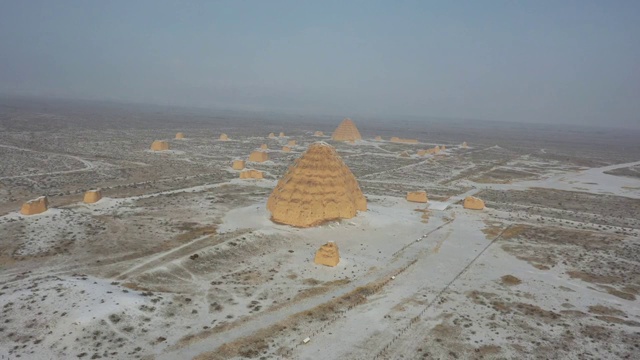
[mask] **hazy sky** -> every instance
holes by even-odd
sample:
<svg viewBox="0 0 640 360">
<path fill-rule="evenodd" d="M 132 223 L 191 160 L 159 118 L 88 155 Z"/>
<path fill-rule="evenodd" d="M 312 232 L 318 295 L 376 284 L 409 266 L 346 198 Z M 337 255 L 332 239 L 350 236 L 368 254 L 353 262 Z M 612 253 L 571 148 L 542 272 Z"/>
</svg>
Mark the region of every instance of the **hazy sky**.
<svg viewBox="0 0 640 360">
<path fill-rule="evenodd" d="M 172 105 L 233 108 L 339 115 L 404 115 L 487 119 L 508 121 L 614 125 L 624 127 L 640 127 L 640 1 L 539 0 L 523 1 L 323 1 L 196 1 L 0 0 L 0 93 L 112 100 Z"/>
</svg>

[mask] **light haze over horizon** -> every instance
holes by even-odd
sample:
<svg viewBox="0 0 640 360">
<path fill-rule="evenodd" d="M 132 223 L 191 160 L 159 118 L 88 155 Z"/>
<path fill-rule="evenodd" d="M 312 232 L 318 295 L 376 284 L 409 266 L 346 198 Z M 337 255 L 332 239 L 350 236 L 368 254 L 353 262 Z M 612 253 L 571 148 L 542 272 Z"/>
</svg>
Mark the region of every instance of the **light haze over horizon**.
<svg viewBox="0 0 640 360">
<path fill-rule="evenodd" d="M 555 123 L 640 128 L 640 2 L 634 1 L 385 1 L 139 1 L 1 0 L 0 13 L 0 93 L 186 106 L 316 114 L 441 117 L 539 123 Z"/>
</svg>

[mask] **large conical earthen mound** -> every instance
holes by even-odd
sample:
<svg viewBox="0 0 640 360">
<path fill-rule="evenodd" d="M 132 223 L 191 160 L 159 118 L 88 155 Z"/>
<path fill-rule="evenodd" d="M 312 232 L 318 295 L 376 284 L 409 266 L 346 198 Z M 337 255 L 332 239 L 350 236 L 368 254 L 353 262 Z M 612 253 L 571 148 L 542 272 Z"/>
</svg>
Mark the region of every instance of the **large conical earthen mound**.
<svg viewBox="0 0 640 360">
<path fill-rule="evenodd" d="M 352 141 L 361 140 L 362 138 L 354 122 L 350 118 L 345 118 L 335 130 L 332 135 L 332 139 L 336 141 Z"/>
<path fill-rule="evenodd" d="M 323 142 L 318 142 L 311 145 L 294 163 L 280 180 L 267 201 L 267 207 L 272 215 L 272 221 L 297 227 L 309 227 L 318 225 L 330 220 L 345 219 L 354 217 L 358 211 L 367 211 L 367 202 L 354 176 L 332 146 Z"/>
</svg>

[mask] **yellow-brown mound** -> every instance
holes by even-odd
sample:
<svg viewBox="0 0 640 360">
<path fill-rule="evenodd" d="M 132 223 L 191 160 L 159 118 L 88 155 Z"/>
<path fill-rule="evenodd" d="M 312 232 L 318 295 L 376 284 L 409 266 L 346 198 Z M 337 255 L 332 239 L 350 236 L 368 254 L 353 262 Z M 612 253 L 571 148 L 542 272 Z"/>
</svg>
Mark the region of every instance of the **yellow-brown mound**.
<svg viewBox="0 0 640 360">
<path fill-rule="evenodd" d="M 321 265 L 324 265 L 334 267 L 338 264 L 340 260 L 338 246 L 333 242 L 331 241 L 326 244 L 321 246 L 319 250 L 315 253 L 314 263 Z"/>
<path fill-rule="evenodd" d="M 484 201 L 478 198 L 471 196 L 467 196 L 464 201 L 464 205 L 463 203 L 464 208 L 468 209 L 477 210 L 483 210 L 485 207 Z"/>
<path fill-rule="evenodd" d="M 154 151 L 160 151 L 169 150 L 169 143 L 166 141 L 160 140 L 156 140 L 152 143 L 151 148 L 151 150 Z"/>
<path fill-rule="evenodd" d="M 101 191 L 98 189 L 94 190 L 92 190 L 86 191 L 84 195 L 83 202 L 89 204 L 98 202 L 102 197 Z"/>
<path fill-rule="evenodd" d="M 234 160 L 232 163 L 232 169 L 236 170 L 240 170 L 244 169 L 245 165 L 245 161 L 243 160 Z"/>
<path fill-rule="evenodd" d="M 250 169 L 252 170 L 245 170 L 240 173 L 240 179 L 263 179 L 263 172 L 258 170 Z"/>
<path fill-rule="evenodd" d="M 183 133 L 182 132 L 178 132 L 175 137 L 177 139 L 184 139 L 185 137 Z"/>
<path fill-rule="evenodd" d="M 23 204 L 20 211 L 21 215 L 31 215 L 38 214 L 44 212 L 48 209 L 48 200 L 47 196 L 41 196 L 41 197 L 31 200 Z"/>
<path fill-rule="evenodd" d="M 418 191 L 414 192 L 408 192 L 406 198 L 407 201 L 413 202 L 424 203 L 428 202 L 426 191 Z"/>
<path fill-rule="evenodd" d="M 367 202 L 354 176 L 332 146 L 323 142 L 318 142 L 309 146 L 306 152 L 299 157 L 280 180 L 267 201 L 267 207 L 272 215 L 272 221 L 299 227 L 309 227 L 318 225 L 331 220 L 352 218 L 360 211 L 367 211 Z"/>
<path fill-rule="evenodd" d="M 222 133 L 219 138 L 219 140 L 224 141 L 228 141 L 229 139 L 227 134 L 223 133 Z"/>
<path fill-rule="evenodd" d="M 339 125 L 333 133 L 331 138 L 336 141 L 352 141 L 361 140 L 362 138 L 354 122 L 350 118 L 345 118 Z"/>
<path fill-rule="evenodd" d="M 269 160 L 268 155 L 266 152 L 258 151 L 254 151 L 250 154 L 248 162 L 249 161 L 254 162 L 263 162 Z"/>
</svg>

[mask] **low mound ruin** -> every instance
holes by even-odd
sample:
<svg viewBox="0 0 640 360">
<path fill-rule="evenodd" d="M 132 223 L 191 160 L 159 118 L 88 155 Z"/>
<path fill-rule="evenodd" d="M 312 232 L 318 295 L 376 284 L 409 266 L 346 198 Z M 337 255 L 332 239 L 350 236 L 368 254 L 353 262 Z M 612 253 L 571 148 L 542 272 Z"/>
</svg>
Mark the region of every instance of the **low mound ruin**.
<svg viewBox="0 0 640 360">
<path fill-rule="evenodd" d="M 323 142 L 318 142 L 311 145 L 294 163 L 280 180 L 267 201 L 267 207 L 271 214 L 272 221 L 297 227 L 309 227 L 318 225 L 331 220 L 346 219 L 356 216 L 357 211 L 367 211 L 367 202 L 359 186 L 355 177 L 332 146 Z"/>
<path fill-rule="evenodd" d="M 418 191 L 414 192 L 408 192 L 406 198 L 407 201 L 412 202 L 423 203 L 427 203 L 428 201 L 427 195 L 426 191 Z"/>
<path fill-rule="evenodd" d="M 252 170 L 245 170 L 240 173 L 240 179 L 263 179 L 263 172 L 258 170 L 250 169 Z"/>
<path fill-rule="evenodd" d="M 184 139 L 185 137 L 183 133 L 182 132 L 178 132 L 177 134 L 176 132 L 175 138 L 178 139 Z"/>
<path fill-rule="evenodd" d="M 245 168 L 245 161 L 243 160 L 234 160 L 232 163 L 232 169 L 237 170 L 241 170 Z"/>
<path fill-rule="evenodd" d="M 334 267 L 338 264 L 340 260 L 338 247 L 332 240 L 319 248 L 315 255 L 314 263 L 327 266 Z"/>
<path fill-rule="evenodd" d="M 446 146 L 444 145 L 442 145 L 441 148 L 442 151 L 446 150 Z"/>
<path fill-rule="evenodd" d="M 285 137 L 285 133 L 284 132 L 280 132 L 279 135 L 279 137 L 282 137 L 280 138 Z"/>
<path fill-rule="evenodd" d="M 276 137 L 274 133 L 272 132 L 270 133 L 269 133 L 268 137 L 271 138 L 275 138 Z"/>
<path fill-rule="evenodd" d="M 224 141 L 228 141 L 229 139 L 227 135 L 228 134 L 222 133 L 219 138 L 219 140 Z"/>
<path fill-rule="evenodd" d="M 406 158 L 410 157 L 410 155 L 407 151 L 403 151 L 400 155 L 400 157 L 404 157 Z"/>
<path fill-rule="evenodd" d="M 289 140 L 287 145 L 291 147 L 292 146 L 296 146 L 296 142 L 297 144 L 296 140 Z"/>
<path fill-rule="evenodd" d="M 339 125 L 333 133 L 331 138 L 336 141 L 352 141 L 361 140 L 362 138 L 354 122 L 350 118 L 345 118 Z"/>
<path fill-rule="evenodd" d="M 440 149 L 437 145 L 436 147 L 429 149 L 424 150 L 420 150 L 417 152 L 419 156 L 424 156 L 428 154 L 434 155 L 439 153 L 440 151 Z"/>
<path fill-rule="evenodd" d="M 267 144 L 262 144 L 260 147 L 260 149 L 264 150 L 268 149 L 268 148 Z"/>
<path fill-rule="evenodd" d="M 373 139 L 377 141 L 382 141 L 383 140 L 381 136 L 377 136 Z"/>
<path fill-rule="evenodd" d="M 94 190 L 90 190 L 86 191 L 84 195 L 83 202 L 89 204 L 98 202 L 102 197 L 101 191 L 100 189 L 96 189 Z"/>
<path fill-rule="evenodd" d="M 253 151 L 250 155 L 248 161 L 253 162 L 263 162 L 268 160 L 269 158 L 267 153 L 262 151 Z"/>
<path fill-rule="evenodd" d="M 42 213 L 48 210 L 48 200 L 47 196 L 42 196 L 35 199 L 28 201 L 22 205 L 20 212 L 23 215 L 33 215 L 37 214 Z"/>
<path fill-rule="evenodd" d="M 465 199 L 463 204 L 464 208 L 468 209 L 477 210 L 483 210 L 485 207 L 484 201 L 480 199 L 473 196 L 467 196 Z"/>
<path fill-rule="evenodd" d="M 151 148 L 151 150 L 154 151 L 160 151 L 169 150 L 169 143 L 166 141 L 160 140 L 156 140 L 152 143 Z"/>
<path fill-rule="evenodd" d="M 407 139 L 396 137 L 391 137 L 390 141 L 392 142 L 399 143 L 409 143 L 413 144 L 418 143 L 418 140 L 416 139 Z"/>
<path fill-rule="evenodd" d="M 288 146 L 283 146 L 282 151 L 285 152 L 290 152 L 291 150 L 292 149 Z"/>
<path fill-rule="evenodd" d="M 461 147 L 464 148 L 468 148 L 468 146 L 466 142 L 466 141 L 462 143 Z"/>
<path fill-rule="evenodd" d="M 314 136 L 324 136 L 324 133 L 321 131 L 315 131 Z"/>
</svg>

